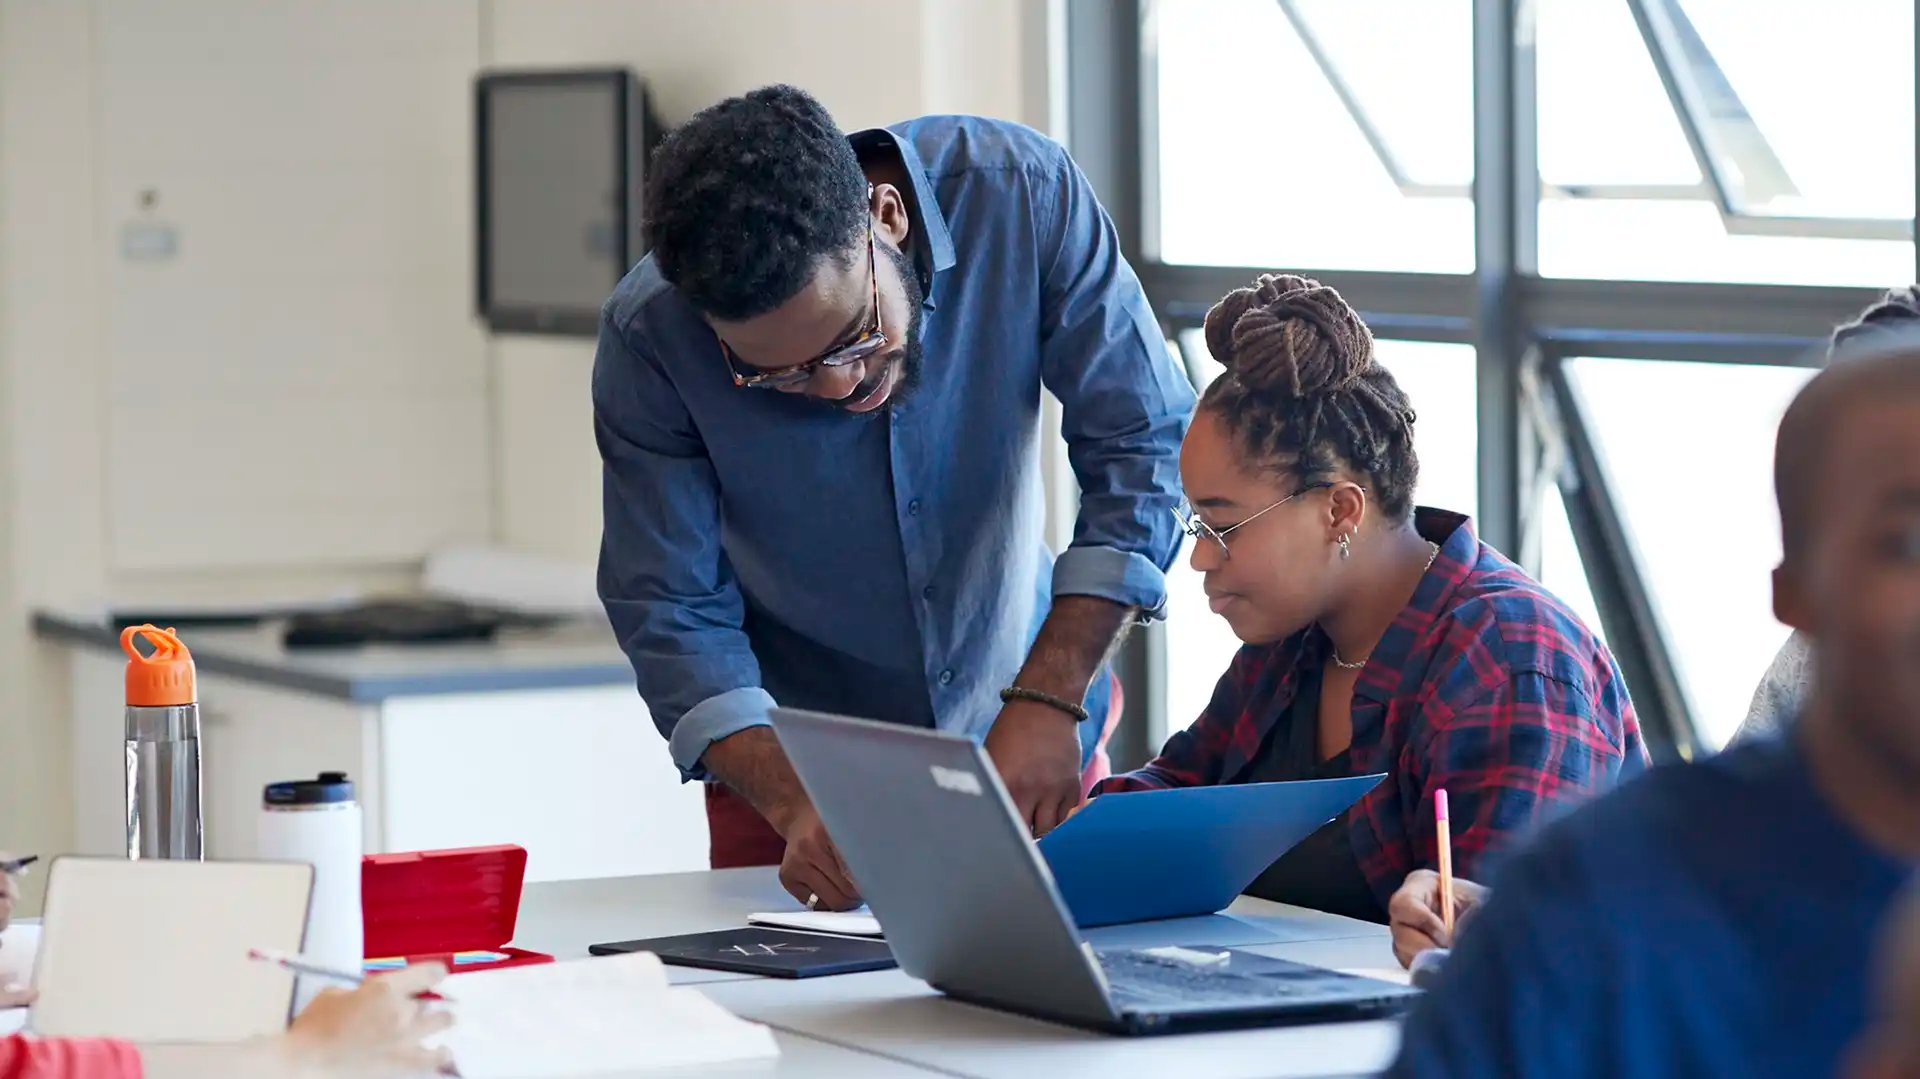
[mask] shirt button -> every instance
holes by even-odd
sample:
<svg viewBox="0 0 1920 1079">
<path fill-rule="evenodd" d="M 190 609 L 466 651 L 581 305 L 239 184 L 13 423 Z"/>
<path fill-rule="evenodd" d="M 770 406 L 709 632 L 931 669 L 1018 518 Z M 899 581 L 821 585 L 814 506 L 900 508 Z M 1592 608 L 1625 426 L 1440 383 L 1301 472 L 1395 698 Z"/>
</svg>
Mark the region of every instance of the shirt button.
<svg viewBox="0 0 1920 1079">
<path fill-rule="evenodd" d="M 930 585 L 924 588 L 922 594 L 924 599 L 929 600 L 933 600 L 935 593 L 935 588 Z"/>
<path fill-rule="evenodd" d="M 954 676 L 951 669 L 941 671 L 938 678 L 940 684 L 944 686 L 951 683 Z"/>
<path fill-rule="evenodd" d="M 910 516 L 916 516 L 920 513 L 921 503 L 919 499 L 912 499 L 907 506 L 907 511 Z"/>
</svg>

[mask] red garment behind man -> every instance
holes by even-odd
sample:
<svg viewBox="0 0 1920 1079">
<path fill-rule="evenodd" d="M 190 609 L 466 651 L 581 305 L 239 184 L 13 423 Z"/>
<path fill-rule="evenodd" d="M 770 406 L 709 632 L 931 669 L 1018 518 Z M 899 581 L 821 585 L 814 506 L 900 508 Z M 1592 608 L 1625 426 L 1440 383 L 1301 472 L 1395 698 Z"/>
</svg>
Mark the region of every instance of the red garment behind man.
<svg viewBox="0 0 1920 1079">
<path fill-rule="evenodd" d="M 710 864 L 713 869 L 779 865 L 785 852 L 785 842 L 766 820 L 742 797 L 721 784 L 709 783 L 705 787 L 706 806 L 710 835 Z M 1106 746 L 1124 711 L 1124 694 L 1119 679 L 1110 673 L 1110 700 L 1107 720 L 1092 759 L 1082 778 L 1084 791 L 1108 777 L 1111 771 Z"/>
</svg>

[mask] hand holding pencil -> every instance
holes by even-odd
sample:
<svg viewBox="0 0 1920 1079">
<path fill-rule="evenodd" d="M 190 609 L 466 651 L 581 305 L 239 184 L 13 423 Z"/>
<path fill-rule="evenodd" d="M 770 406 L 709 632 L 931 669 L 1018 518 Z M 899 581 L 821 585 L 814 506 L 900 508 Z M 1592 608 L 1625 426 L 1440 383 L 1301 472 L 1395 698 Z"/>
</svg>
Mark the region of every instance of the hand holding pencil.
<svg viewBox="0 0 1920 1079">
<path fill-rule="evenodd" d="M 1395 954 L 1402 966 L 1410 968 L 1415 956 L 1428 950 L 1452 948 L 1456 933 L 1489 894 L 1487 889 L 1472 881 L 1453 875 L 1449 814 L 1444 791 L 1435 792 L 1436 831 L 1435 863 L 1440 872 L 1420 868 L 1409 875 L 1389 902 L 1388 911 Z"/>
<path fill-rule="evenodd" d="M 300 973 L 333 979 L 355 988 L 322 991 L 296 1018 L 284 1036 L 284 1051 L 304 1068 L 299 1074 L 354 1079 L 372 1079 L 429 1074 L 453 1074 L 453 1061 L 446 1047 L 431 1047 L 426 1043 L 453 1024 L 453 1015 L 430 1004 L 448 999 L 433 993 L 431 988 L 447 977 L 447 967 L 437 963 L 411 965 L 394 973 L 365 978 L 359 971 L 336 970 L 300 957 L 256 948 L 248 958 Z"/>
</svg>

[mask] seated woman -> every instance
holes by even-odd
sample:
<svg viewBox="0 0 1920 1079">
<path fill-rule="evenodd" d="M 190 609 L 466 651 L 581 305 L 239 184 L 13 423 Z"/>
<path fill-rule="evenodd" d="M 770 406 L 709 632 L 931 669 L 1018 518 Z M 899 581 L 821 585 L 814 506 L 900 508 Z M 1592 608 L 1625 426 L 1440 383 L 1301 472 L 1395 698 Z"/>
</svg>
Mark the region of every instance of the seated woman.
<svg viewBox="0 0 1920 1079">
<path fill-rule="evenodd" d="M 1564 605 L 1477 537 L 1464 515 L 1411 504 L 1419 469 L 1413 446 L 1414 411 L 1392 375 L 1376 361 L 1369 329 L 1333 289 L 1294 276 L 1267 276 L 1223 299 L 1205 318 L 1208 349 L 1228 370 L 1204 392 L 1182 448 L 1180 470 L 1189 506 L 1182 511 L 1210 603 L 1244 643 L 1201 716 L 1143 769 L 1106 780 L 1099 792 L 1389 773 L 1362 801 L 1278 860 L 1248 890 L 1252 895 L 1384 923 L 1389 899 L 1412 871 L 1436 864 L 1433 791 L 1449 792 L 1455 871 L 1469 876 L 1503 839 L 1528 826 L 1550 802 L 1602 791 L 1646 756 L 1620 673 L 1605 647 Z"/>
</svg>

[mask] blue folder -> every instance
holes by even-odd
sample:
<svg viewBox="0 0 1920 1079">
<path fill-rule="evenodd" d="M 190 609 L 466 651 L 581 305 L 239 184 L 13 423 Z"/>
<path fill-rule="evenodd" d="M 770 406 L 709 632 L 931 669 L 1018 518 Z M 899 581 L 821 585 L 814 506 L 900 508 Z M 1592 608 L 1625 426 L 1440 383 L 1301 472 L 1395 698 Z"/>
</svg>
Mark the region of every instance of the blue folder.
<svg viewBox="0 0 1920 1079">
<path fill-rule="evenodd" d="M 1066 904 L 1081 928 L 1209 914 L 1222 910 L 1280 856 L 1353 804 L 1382 780 L 1385 772 L 1338 779 L 1225 785 L 1107 794 L 1095 799 L 1038 842 Z"/>
</svg>

